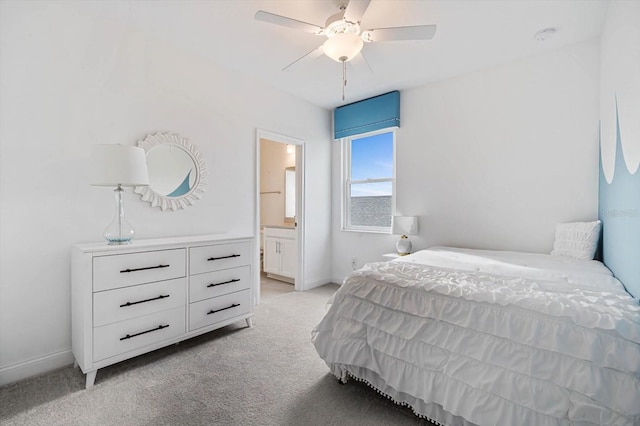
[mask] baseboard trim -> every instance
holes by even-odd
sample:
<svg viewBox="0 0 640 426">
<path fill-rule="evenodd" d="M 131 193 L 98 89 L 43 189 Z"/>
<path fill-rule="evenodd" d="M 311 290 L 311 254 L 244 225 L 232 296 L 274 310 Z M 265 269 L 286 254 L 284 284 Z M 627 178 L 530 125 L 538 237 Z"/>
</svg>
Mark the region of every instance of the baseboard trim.
<svg viewBox="0 0 640 426">
<path fill-rule="evenodd" d="M 310 281 L 306 281 L 304 284 L 304 290 L 306 291 L 332 282 L 331 279 L 327 278 L 320 278 L 322 279 L 318 279 Z"/>
<path fill-rule="evenodd" d="M 335 284 L 342 285 L 344 281 L 344 280 L 346 277 L 344 276 L 342 277 L 334 277 L 332 280 L 332 282 L 337 283 Z"/>
<path fill-rule="evenodd" d="M 74 363 L 74 359 L 71 349 L 62 351 L 46 355 L 26 361 L 14 364 L 0 368 L 0 386 L 8 384 L 37 375 L 51 371 L 68 365 Z"/>
</svg>

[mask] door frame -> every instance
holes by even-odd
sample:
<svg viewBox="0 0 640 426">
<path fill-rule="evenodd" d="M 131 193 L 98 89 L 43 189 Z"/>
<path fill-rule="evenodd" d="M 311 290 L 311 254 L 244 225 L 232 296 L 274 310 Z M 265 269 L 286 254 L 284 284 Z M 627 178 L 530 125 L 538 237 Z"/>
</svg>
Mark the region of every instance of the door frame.
<svg viewBox="0 0 640 426">
<path fill-rule="evenodd" d="M 255 304 L 260 304 L 260 203 L 260 174 L 261 158 L 260 143 L 262 139 L 266 139 L 275 142 L 291 145 L 296 145 L 296 159 L 295 163 L 296 171 L 296 217 L 297 265 L 294 283 L 294 287 L 296 291 L 304 291 L 304 227 L 305 229 L 304 211 L 305 201 L 304 203 L 305 191 L 304 184 L 305 144 L 304 140 L 257 128 L 256 135 L 255 188 L 255 193 L 256 207 L 254 221 L 254 233 L 255 241 L 254 264 L 258 265 L 257 272 L 254 279 L 255 297 Z"/>
</svg>

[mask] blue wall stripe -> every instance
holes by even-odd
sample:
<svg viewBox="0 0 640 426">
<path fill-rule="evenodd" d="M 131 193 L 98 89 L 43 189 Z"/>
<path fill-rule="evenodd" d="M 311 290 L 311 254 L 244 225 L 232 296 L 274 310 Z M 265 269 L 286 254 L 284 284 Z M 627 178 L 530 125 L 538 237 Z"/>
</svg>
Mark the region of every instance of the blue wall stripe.
<svg viewBox="0 0 640 426">
<path fill-rule="evenodd" d="M 629 293 L 636 298 L 640 298 L 640 168 L 633 174 L 627 169 L 624 159 L 619 123 L 618 110 L 616 98 L 616 130 L 615 165 L 613 178 L 610 184 L 606 181 L 602 163 L 602 155 L 600 155 L 599 196 L 599 217 L 602 222 L 603 230 L 603 262 L 623 284 Z"/>
</svg>

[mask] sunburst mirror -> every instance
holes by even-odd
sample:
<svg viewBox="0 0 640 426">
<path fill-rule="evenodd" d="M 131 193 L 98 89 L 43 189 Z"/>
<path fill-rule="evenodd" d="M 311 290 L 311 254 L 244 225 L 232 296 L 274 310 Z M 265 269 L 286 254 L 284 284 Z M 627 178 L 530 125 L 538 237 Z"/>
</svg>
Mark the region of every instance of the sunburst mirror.
<svg viewBox="0 0 640 426">
<path fill-rule="evenodd" d="M 147 135 L 144 140 L 138 141 L 138 146 L 145 149 L 149 175 L 149 186 L 136 187 L 135 192 L 141 195 L 141 199 L 150 203 L 152 207 L 160 207 L 163 211 L 168 209 L 175 210 L 192 205 L 203 196 L 206 186 L 206 179 L 207 171 L 205 163 L 197 149 L 186 139 L 175 133 L 158 133 Z"/>
</svg>

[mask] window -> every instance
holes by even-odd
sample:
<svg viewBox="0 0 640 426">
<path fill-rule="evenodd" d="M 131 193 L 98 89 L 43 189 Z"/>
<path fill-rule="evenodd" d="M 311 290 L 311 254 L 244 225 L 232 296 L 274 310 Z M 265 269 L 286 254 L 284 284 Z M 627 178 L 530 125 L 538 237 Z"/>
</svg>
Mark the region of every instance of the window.
<svg viewBox="0 0 640 426">
<path fill-rule="evenodd" d="M 389 233 L 395 200 L 395 129 L 384 129 L 382 130 L 353 136 L 342 139 L 343 147 L 343 230 Z"/>
</svg>

